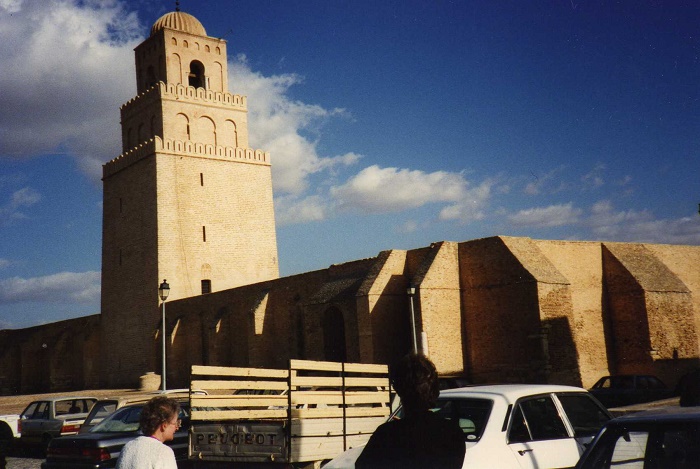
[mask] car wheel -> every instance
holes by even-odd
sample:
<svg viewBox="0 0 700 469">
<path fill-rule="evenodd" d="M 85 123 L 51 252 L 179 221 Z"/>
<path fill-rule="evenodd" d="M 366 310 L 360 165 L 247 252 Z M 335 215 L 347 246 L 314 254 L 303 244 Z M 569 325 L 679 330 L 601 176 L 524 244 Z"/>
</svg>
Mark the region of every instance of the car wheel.
<svg viewBox="0 0 700 469">
<path fill-rule="evenodd" d="M 41 448 L 44 455 L 47 453 L 49 443 L 51 442 L 52 438 L 52 436 L 48 434 L 44 434 L 42 438 L 42 443 Z"/>
</svg>

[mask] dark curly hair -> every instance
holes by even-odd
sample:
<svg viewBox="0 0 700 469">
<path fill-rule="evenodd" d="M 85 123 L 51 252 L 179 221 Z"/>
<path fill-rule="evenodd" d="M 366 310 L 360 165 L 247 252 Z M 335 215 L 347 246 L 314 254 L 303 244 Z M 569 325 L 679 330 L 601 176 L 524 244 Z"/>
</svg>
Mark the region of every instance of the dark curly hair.
<svg viewBox="0 0 700 469">
<path fill-rule="evenodd" d="M 153 398 L 146 403 L 140 415 L 140 428 L 144 435 L 151 436 L 157 431 L 158 427 L 164 423 L 170 422 L 173 418 L 179 414 L 180 408 L 180 404 L 175 400 L 163 396 L 159 396 Z"/>
<path fill-rule="evenodd" d="M 391 376 L 392 383 L 396 391 L 399 395 L 404 409 L 410 412 L 427 410 L 433 406 L 439 394 L 439 390 L 438 375 L 435 366 L 428 358 L 423 355 L 417 354 L 410 354 L 405 356 L 392 367 Z"/>
</svg>

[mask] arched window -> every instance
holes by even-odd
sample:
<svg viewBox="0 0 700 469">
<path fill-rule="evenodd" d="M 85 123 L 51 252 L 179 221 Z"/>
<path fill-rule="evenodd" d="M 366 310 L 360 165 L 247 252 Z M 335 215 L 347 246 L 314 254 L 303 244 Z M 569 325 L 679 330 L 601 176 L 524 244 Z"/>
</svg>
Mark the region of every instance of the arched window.
<svg viewBox="0 0 700 469">
<path fill-rule="evenodd" d="M 323 359 L 327 361 L 345 362 L 347 359 L 344 321 L 342 313 L 339 309 L 332 307 L 324 313 L 322 321 L 324 355 Z"/>
<path fill-rule="evenodd" d="M 220 133 L 221 138 L 220 138 L 218 143 L 223 146 L 233 147 L 234 148 L 238 147 L 238 138 L 236 124 L 230 120 L 226 120 L 223 125 L 222 129 Z"/>
<path fill-rule="evenodd" d="M 196 142 L 207 144 L 217 145 L 216 133 L 216 126 L 213 120 L 207 116 L 202 116 L 195 122 L 193 132 L 191 139 Z"/>
<path fill-rule="evenodd" d="M 175 126 L 173 134 L 173 138 L 177 140 L 186 141 L 190 140 L 190 125 L 188 117 L 184 114 L 178 113 L 175 119 Z"/>
<path fill-rule="evenodd" d="M 206 88 L 205 83 L 205 73 L 204 65 L 200 62 L 195 60 L 190 63 L 189 80 L 189 86 L 193 86 L 195 88 Z"/>
</svg>

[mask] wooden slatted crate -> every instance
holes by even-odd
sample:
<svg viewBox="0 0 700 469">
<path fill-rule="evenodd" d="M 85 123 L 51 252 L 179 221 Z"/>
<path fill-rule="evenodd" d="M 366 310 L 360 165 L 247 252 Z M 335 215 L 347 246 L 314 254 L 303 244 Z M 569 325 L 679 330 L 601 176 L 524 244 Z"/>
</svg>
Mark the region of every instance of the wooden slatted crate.
<svg viewBox="0 0 700 469">
<path fill-rule="evenodd" d="M 190 457 L 206 460 L 241 462 L 307 462 L 331 459 L 348 448 L 364 444 L 376 427 L 386 420 L 390 412 L 390 390 L 387 365 L 381 365 L 297 360 L 291 360 L 289 369 L 274 369 L 196 366 L 192 367 L 191 389 L 203 389 L 209 393 L 205 395 L 191 395 L 192 427 L 190 449 Z"/>
</svg>

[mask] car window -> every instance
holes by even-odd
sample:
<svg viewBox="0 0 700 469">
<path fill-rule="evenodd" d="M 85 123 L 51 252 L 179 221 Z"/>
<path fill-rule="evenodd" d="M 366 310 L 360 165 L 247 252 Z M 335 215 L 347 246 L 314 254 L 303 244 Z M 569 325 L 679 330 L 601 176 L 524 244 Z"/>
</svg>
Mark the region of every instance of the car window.
<svg viewBox="0 0 700 469">
<path fill-rule="evenodd" d="M 95 433 L 124 432 L 136 432 L 139 428 L 139 420 L 143 405 L 135 405 L 123 407 L 112 414 L 105 418 L 91 429 L 90 432 Z M 181 405 L 178 417 L 183 423 L 183 428 L 189 421 L 189 409 Z"/>
<path fill-rule="evenodd" d="M 647 376 L 648 382 L 648 387 L 651 389 L 665 389 L 666 387 L 664 383 L 659 379 L 653 376 L 649 376 L 648 378 Z"/>
<path fill-rule="evenodd" d="M 38 403 L 37 409 L 31 418 L 36 419 L 49 419 L 49 414 L 50 402 L 43 401 Z"/>
<path fill-rule="evenodd" d="M 95 404 L 95 408 L 91 410 L 90 414 L 86 420 L 84 424 L 95 424 L 101 422 L 104 418 L 113 413 L 116 409 L 117 403 L 112 401 L 108 402 L 103 402 Z"/>
<path fill-rule="evenodd" d="M 21 417 L 23 419 L 33 418 L 33 416 L 36 411 L 38 404 L 38 402 L 33 402 L 22 412 Z"/>
<path fill-rule="evenodd" d="M 561 418 L 555 404 L 550 396 L 540 396 L 519 401 L 515 406 L 513 413 L 508 440 L 510 443 L 545 440 L 568 438 L 569 436 L 564 423 Z"/>
<path fill-rule="evenodd" d="M 556 394 L 565 412 L 567 417 L 573 428 L 575 437 L 581 437 L 594 436 L 599 430 L 610 418 L 606 411 L 594 401 L 592 397 L 586 394 Z"/>
<path fill-rule="evenodd" d="M 134 432 L 138 430 L 139 426 L 139 418 L 143 406 L 131 406 L 127 407 L 124 407 L 103 420 L 89 431 L 95 433 L 122 432 Z"/>
<path fill-rule="evenodd" d="M 456 420 L 463 432 L 466 441 L 471 442 L 479 441 L 482 436 L 492 410 L 493 405 L 493 401 L 489 399 L 469 398 L 440 398 L 431 410 L 446 419 L 451 419 Z M 398 419 L 403 418 L 403 407 L 400 407 L 396 412 L 393 417 Z"/>
<path fill-rule="evenodd" d="M 605 469 L 613 468 L 628 469 L 696 469 L 700 458 L 700 424 L 674 424 L 667 426 L 663 426 L 625 431 L 618 434 L 607 434 L 596 448 L 596 452 L 592 455 L 590 467 Z"/>
<path fill-rule="evenodd" d="M 634 389 L 634 376 L 618 376 L 613 378 L 612 383 L 612 387 L 622 389 Z"/>
<path fill-rule="evenodd" d="M 604 377 L 594 384 L 593 388 L 610 388 L 611 386 L 611 381 L 609 377 Z"/>
</svg>

